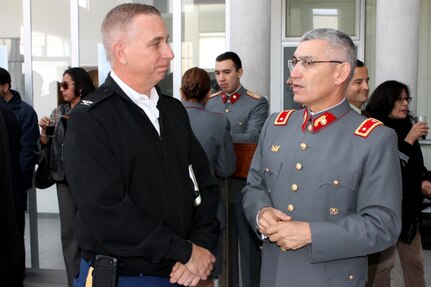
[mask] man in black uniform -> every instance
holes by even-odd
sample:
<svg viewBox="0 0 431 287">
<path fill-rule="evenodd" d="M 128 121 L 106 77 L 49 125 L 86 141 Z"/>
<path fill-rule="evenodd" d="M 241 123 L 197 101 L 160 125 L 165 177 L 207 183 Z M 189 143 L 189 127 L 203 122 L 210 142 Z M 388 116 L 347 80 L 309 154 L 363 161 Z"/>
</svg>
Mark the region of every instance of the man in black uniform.
<svg viewBox="0 0 431 287">
<path fill-rule="evenodd" d="M 210 252 L 216 244 L 220 224 L 215 217 L 219 194 L 215 180 L 211 175 L 206 155 L 192 131 L 186 111 L 179 100 L 156 93 L 155 86 L 165 75 L 174 56 L 168 42 L 168 32 L 159 12 L 154 6 L 127 3 L 117 6 L 107 14 L 102 25 L 103 42 L 112 70 L 103 85 L 74 108 L 70 115 L 64 146 L 64 161 L 67 178 L 79 209 L 76 227 L 77 240 L 83 251 L 80 274 L 76 286 L 85 286 L 94 264 L 93 282 L 98 286 L 106 287 L 116 285 L 99 284 L 99 274 L 107 274 L 102 277 L 118 274 L 118 286 L 172 286 L 194 286 L 210 274 L 215 258 Z M 109 258 L 107 266 L 101 268 L 99 263 L 103 263 L 100 254 Z M 197 188 L 200 192 L 201 204 L 194 206 Z"/>
</svg>

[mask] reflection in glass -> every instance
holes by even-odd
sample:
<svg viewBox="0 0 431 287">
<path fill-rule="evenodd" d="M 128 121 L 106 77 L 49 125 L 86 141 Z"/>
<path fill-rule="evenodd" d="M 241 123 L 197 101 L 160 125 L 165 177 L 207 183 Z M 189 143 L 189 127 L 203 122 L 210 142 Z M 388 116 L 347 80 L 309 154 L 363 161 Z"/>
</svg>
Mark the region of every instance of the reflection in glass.
<svg viewBox="0 0 431 287">
<path fill-rule="evenodd" d="M 341 30 L 352 36 L 356 34 L 355 30 L 356 16 L 356 0 L 344 0 L 338 1 L 324 0 L 314 1 L 292 0 L 285 0 L 286 2 L 285 37 L 300 37 L 307 31 L 318 28 L 333 28 Z"/>
<path fill-rule="evenodd" d="M 292 59 L 293 56 L 296 49 L 296 47 L 285 47 L 283 50 L 284 63 L 283 68 L 283 110 L 292 109 L 300 109 L 300 105 L 294 102 L 293 99 L 293 95 L 294 95 L 287 82 L 290 76 L 290 72 L 287 64 L 288 60 Z"/>
<path fill-rule="evenodd" d="M 100 54 L 101 50 L 104 53 L 101 34 L 101 25 L 105 16 L 111 9 L 120 4 L 124 3 L 124 1 L 118 0 L 107 0 L 103 1 L 91 0 L 79 0 L 79 48 L 80 66 L 90 72 L 94 82 L 98 86 L 103 83 L 110 69 L 108 63 L 104 60 L 103 65 L 98 65 L 98 57 L 104 57 Z M 100 70 L 102 66 L 102 72 Z M 106 57 L 102 58 L 105 60 Z"/>
<path fill-rule="evenodd" d="M 12 1 L 0 0 L 0 27 L 3 27 L 0 30 L 0 66 L 8 70 L 11 76 L 12 88 L 18 91 L 25 100 L 23 76 L 22 78 L 23 70 L 23 65 L 24 59 L 22 45 L 23 45 L 22 38 L 23 19 L 22 15 L 23 11 L 22 1 Z"/>
<path fill-rule="evenodd" d="M 216 55 L 217 56 L 225 51 L 225 0 L 208 1 L 198 0 L 189 0 L 182 3 L 182 36 L 181 75 L 190 68 L 197 66 L 207 70 L 212 78 L 214 78 L 213 74 Z M 163 1 L 157 1 L 156 7 L 162 11 L 165 22 L 167 24 L 170 35 L 172 35 L 172 0 L 163 5 Z M 164 94 L 173 96 L 173 75 L 171 70 L 167 75 L 165 79 L 160 82 L 159 86 Z"/>
<path fill-rule="evenodd" d="M 42 0 L 44 1 L 32 2 L 31 6 L 32 16 L 32 34 L 33 78 L 33 87 L 34 107 L 40 117 L 50 114 L 53 109 L 57 106 L 58 89 L 57 88 L 57 81 L 61 80 L 63 71 L 70 65 L 71 46 L 70 23 L 70 6 L 69 1 L 63 0 Z"/>
<path fill-rule="evenodd" d="M 183 48 L 183 52 L 182 57 L 183 61 L 182 70 L 183 73 L 191 67 L 198 66 L 204 69 L 213 70 L 216 56 L 225 52 L 225 7 L 224 3 L 213 4 L 208 3 L 198 4 L 204 1 L 190 1 L 184 4 L 182 9 L 184 22 L 182 34 Z"/>
</svg>

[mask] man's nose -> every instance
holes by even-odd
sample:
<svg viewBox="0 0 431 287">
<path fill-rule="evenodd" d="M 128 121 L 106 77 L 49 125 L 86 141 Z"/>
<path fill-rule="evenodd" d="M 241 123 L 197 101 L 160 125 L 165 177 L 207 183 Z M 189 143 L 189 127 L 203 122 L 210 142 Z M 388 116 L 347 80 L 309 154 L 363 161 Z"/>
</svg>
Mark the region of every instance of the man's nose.
<svg viewBox="0 0 431 287">
<path fill-rule="evenodd" d="M 165 43 L 165 48 L 163 52 L 163 54 L 165 58 L 169 58 L 171 61 L 174 57 L 174 54 L 169 44 L 167 43 Z"/>
</svg>

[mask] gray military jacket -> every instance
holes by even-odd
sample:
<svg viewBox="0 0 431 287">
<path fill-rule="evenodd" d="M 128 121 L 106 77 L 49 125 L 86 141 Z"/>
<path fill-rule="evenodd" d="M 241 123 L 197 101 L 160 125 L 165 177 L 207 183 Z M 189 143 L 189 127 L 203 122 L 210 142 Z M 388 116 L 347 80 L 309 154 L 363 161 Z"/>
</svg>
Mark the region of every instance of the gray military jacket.
<svg viewBox="0 0 431 287">
<path fill-rule="evenodd" d="M 226 99 L 226 97 L 223 93 L 219 92 L 211 96 L 209 101 L 206 106 L 206 109 L 210 111 L 224 114 L 229 119 L 231 126 L 231 134 L 234 143 L 257 143 L 261 129 L 268 116 L 268 102 L 266 98 L 247 90 L 241 86 L 239 90 L 233 95 L 231 99 Z"/>
<path fill-rule="evenodd" d="M 270 206 L 282 211 L 297 221 L 309 222 L 312 238 L 311 244 L 295 251 L 282 252 L 277 245 L 266 240 L 263 244 L 261 279 L 260 286 L 269 287 L 282 287 L 286 286 L 305 287 L 364 286 L 367 279 L 367 255 L 387 248 L 395 244 L 400 233 L 401 195 L 401 179 L 396 134 L 373 119 L 367 119 L 354 112 L 346 100 L 323 113 L 312 115 L 306 110 L 286 112 L 272 115 L 265 124 L 250 169 L 246 186 L 243 190 L 244 195 L 243 204 L 247 219 L 261 239 L 261 236 L 256 229 L 256 216 L 261 208 Z"/>
</svg>

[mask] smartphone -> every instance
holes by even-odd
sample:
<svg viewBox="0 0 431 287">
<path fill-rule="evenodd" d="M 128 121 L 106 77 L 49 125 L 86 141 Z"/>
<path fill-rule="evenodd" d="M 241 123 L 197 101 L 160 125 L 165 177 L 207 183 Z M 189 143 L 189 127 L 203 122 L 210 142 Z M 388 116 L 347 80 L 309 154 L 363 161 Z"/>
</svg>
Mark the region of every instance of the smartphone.
<svg viewBox="0 0 431 287">
<path fill-rule="evenodd" d="M 117 280 L 117 265 L 118 263 L 116 258 L 114 257 L 103 255 L 96 255 L 94 267 L 93 278 L 93 287 L 115 287 Z"/>
</svg>

